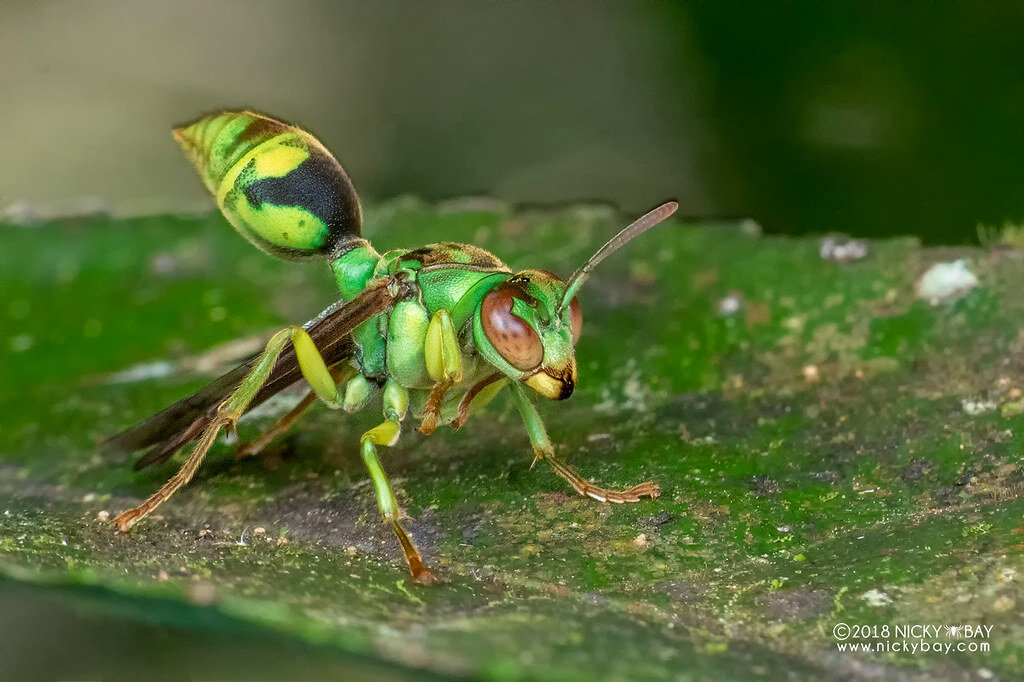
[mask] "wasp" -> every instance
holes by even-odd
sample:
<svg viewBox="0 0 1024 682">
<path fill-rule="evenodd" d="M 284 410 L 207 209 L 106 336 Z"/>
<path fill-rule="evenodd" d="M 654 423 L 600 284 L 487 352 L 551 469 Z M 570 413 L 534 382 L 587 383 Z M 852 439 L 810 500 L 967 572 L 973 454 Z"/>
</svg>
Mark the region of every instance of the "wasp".
<svg viewBox="0 0 1024 682">
<path fill-rule="evenodd" d="M 474 245 L 448 242 L 379 253 L 361 234 L 361 206 L 349 177 L 329 151 L 307 131 L 265 116 L 246 111 L 211 114 L 174 130 L 174 137 L 190 158 L 224 216 L 238 232 L 263 251 L 285 259 L 327 261 L 339 288 L 339 300 L 306 324 L 289 326 L 272 335 L 264 351 L 193 394 L 107 441 L 113 448 L 128 452 L 147 450 L 135 468 L 164 462 L 187 444 L 197 441 L 180 470 L 153 496 L 115 518 L 117 532 L 126 532 L 189 482 L 222 430 L 233 429 L 244 413 L 304 378 L 310 390 L 295 407 L 261 435 L 239 447 L 238 455 L 255 454 L 289 428 L 316 400 L 352 413 L 373 403 L 381 406 L 383 420 L 360 436 L 359 450 L 370 475 L 383 520 L 394 530 L 415 581 L 425 585 L 436 581 L 402 523 L 404 516 L 377 453 L 379 448 L 396 445 L 408 415 L 419 421 L 419 430 L 428 435 L 443 424 L 457 430 L 507 386 L 523 419 L 536 460 L 544 460 L 580 494 L 604 502 L 625 503 L 659 495 L 659 486 L 649 481 L 618 492 L 588 482 L 557 455 L 533 403 L 532 394 L 559 401 L 571 396 L 578 376 L 574 349 L 584 323 L 576 294 L 599 262 L 629 241 L 668 218 L 678 206 L 667 201 L 619 232 L 566 281 L 545 270 L 511 271 L 498 257 Z"/>
</svg>

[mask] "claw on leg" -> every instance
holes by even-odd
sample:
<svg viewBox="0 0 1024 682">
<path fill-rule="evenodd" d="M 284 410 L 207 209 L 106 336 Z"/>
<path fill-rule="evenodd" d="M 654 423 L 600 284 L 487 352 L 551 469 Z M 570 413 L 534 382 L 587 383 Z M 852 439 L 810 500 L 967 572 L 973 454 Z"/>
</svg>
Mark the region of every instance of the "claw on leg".
<svg viewBox="0 0 1024 682">
<path fill-rule="evenodd" d="M 436 584 L 438 580 L 436 576 L 430 569 L 425 566 L 419 553 L 408 534 L 399 522 L 397 520 L 389 522 L 401 545 L 411 572 L 414 581 L 419 584 L 426 585 Z"/>
</svg>

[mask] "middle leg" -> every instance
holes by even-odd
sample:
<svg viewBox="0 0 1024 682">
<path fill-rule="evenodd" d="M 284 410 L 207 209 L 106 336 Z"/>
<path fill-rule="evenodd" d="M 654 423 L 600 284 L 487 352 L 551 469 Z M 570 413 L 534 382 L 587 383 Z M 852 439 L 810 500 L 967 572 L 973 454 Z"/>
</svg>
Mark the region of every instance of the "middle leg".
<svg viewBox="0 0 1024 682">
<path fill-rule="evenodd" d="M 398 504 L 376 452 L 376 446 L 393 446 L 399 438 L 401 429 L 400 422 L 404 417 L 408 407 L 408 391 L 389 381 L 384 389 L 384 405 L 385 421 L 364 433 L 360 442 L 362 458 L 369 471 L 379 505 L 384 521 L 390 525 L 401 545 L 406 559 L 415 582 L 426 585 L 436 583 L 437 579 L 433 572 L 424 565 L 421 555 L 407 532 L 401 524 L 401 519 L 405 516 Z"/>
</svg>

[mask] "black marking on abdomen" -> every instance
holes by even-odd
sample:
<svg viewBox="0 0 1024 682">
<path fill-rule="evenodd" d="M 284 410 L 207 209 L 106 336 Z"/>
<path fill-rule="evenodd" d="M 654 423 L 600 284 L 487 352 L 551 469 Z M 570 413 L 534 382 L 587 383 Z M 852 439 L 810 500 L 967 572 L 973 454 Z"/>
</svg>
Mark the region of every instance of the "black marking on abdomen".
<svg viewBox="0 0 1024 682">
<path fill-rule="evenodd" d="M 257 209 L 264 204 L 301 207 L 322 220 L 328 227 L 328 236 L 320 250 L 330 252 L 338 244 L 350 238 L 360 236 L 360 215 L 356 193 L 348 177 L 336 159 L 311 149 L 309 157 L 294 169 L 282 177 L 263 178 L 248 185 L 244 190 L 244 195 L 251 206 Z"/>
</svg>

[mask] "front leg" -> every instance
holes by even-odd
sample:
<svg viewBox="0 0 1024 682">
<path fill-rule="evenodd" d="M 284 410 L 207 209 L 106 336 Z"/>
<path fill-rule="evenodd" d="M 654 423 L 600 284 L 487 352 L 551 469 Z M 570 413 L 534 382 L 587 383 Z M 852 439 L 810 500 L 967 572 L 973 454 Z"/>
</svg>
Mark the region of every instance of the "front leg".
<svg viewBox="0 0 1024 682">
<path fill-rule="evenodd" d="M 462 361 L 456 330 L 449 311 L 441 308 L 432 317 L 427 330 L 424 349 L 424 355 L 427 373 L 435 383 L 424 409 L 424 414 L 419 430 L 426 435 L 430 435 L 436 428 L 445 395 L 452 386 L 461 381 L 463 372 Z"/>
<path fill-rule="evenodd" d="M 639 501 L 642 496 L 658 497 L 660 493 L 659 486 L 652 482 L 646 482 L 624 491 L 613 491 L 591 484 L 557 456 L 538 413 L 526 394 L 526 389 L 516 382 L 511 383 L 512 394 L 526 426 L 535 454 L 535 462 L 539 459 L 545 459 L 557 474 L 569 482 L 577 492 L 603 502 L 625 503 Z"/>
<path fill-rule="evenodd" d="M 507 382 L 506 378 L 498 372 L 485 378 L 470 388 L 457 405 L 457 414 L 450 424 L 452 429 L 457 430 L 461 428 L 469 418 L 471 412 L 482 409 L 491 402 L 504 387 Z"/>
</svg>

